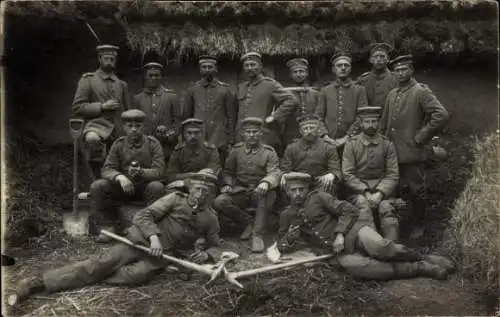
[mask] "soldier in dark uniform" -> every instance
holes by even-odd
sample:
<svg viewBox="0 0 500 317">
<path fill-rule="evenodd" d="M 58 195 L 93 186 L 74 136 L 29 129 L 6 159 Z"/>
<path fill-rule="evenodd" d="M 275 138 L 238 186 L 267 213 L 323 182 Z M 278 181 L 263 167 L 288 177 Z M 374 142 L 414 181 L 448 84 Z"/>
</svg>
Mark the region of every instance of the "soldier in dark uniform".
<svg viewBox="0 0 500 317">
<path fill-rule="evenodd" d="M 42 275 L 31 276 L 22 280 L 18 285 L 14 293 L 8 297 L 8 304 L 14 305 L 34 294 L 45 291 L 49 293 L 79 288 L 101 282 L 111 285 L 124 286 L 133 286 L 146 283 L 159 275 L 168 263 L 160 258 L 163 253 L 171 255 L 186 254 L 188 260 L 197 263 L 201 263 L 219 258 L 222 252 L 220 248 L 219 227 L 217 216 L 209 206 L 211 202 L 208 198 L 217 180 L 216 176 L 205 173 L 199 173 L 191 176 L 189 184 L 189 194 L 175 192 L 165 196 L 140 211 L 135 215 L 132 226 L 128 228 L 126 237 L 133 242 L 145 246 L 149 246 L 149 254 L 121 243 L 115 244 L 111 248 L 101 251 L 85 260 L 49 270 Z M 200 238 L 205 238 L 205 243 L 202 248 L 197 250 L 194 244 Z"/>
<path fill-rule="evenodd" d="M 220 174 L 221 166 L 218 152 L 215 146 L 204 141 L 204 123 L 201 119 L 191 118 L 184 120 L 181 124 L 181 132 L 182 138 L 180 142 L 174 150 L 169 160 L 166 173 L 168 182 L 181 181 L 194 172 L 207 168 L 211 169 L 217 177 Z"/>
<path fill-rule="evenodd" d="M 368 279 L 399 279 L 423 276 L 439 279 L 444 279 L 454 268 L 454 263 L 445 257 L 434 255 L 423 255 L 405 246 L 384 238 L 375 231 L 370 223 L 357 218 L 358 212 L 353 205 L 345 201 L 338 200 L 329 194 L 321 191 L 310 191 L 311 176 L 304 173 L 289 173 L 287 177 L 287 190 L 290 196 L 291 205 L 280 214 L 280 227 L 277 239 L 278 250 L 286 253 L 294 250 L 304 240 L 310 245 L 322 251 L 337 253 L 336 261 L 349 273 L 359 278 Z"/>
<path fill-rule="evenodd" d="M 308 81 L 309 73 L 309 62 L 303 58 L 295 58 L 288 61 L 286 65 L 289 69 L 291 78 L 296 87 L 304 87 L 304 91 L 295 91 L 294 93 L 300 103 L 296 110 L 294 115 L 288 117 L 286 121 L 283 136 L 285 146 L 286 146 L 297 140 L 300 136 L 299 127 L 297 123 L 297 120 L 305 115 L 313 114 L 315 111 L 319 101 L 319 89 L 307 88 L 310 84 Z"/>
<path fill-rule="evenodd" d="M 344 144 L 347 142 L 348 137 L 353 136 L 359 133 L 359 123 L 356 117 L 357 108 L 367 106 L 367 100 L 365 88 L 353 82 L 350 77 L 351 69 L 351 58 L 349 54 L 341 52 L 334 55 L 331 60 L 332 64 L 332 70 L 336 77 L 335 81 L 327 85 L 321 89 L 320 101 L 316 110 L 316 114 L 323 120 L 327 130 L 327 137 L 333 139 L 338 149 L 340 158 Z"/>
<path fill-rule="evenodd" d="M 390 240 L 397 241 L 399 236 L 399 222 L 394 208 L 389 199 L 394 193 L 399 180 L 398 162 L 394 145 L 384 136 L 377 133 L 379 119 L 382 109 L 378 107 L 358 108 L 358 113 L 361 120 L 361 127 L 362 133 L 349 140 L 344 149 L 342 168 L 344 178 L 349 194 L 349 200 L 360 210 L 360 219 L 367 220 L 375 224 L 372 214 L 372 209 L 377 210 L 376 214 L 378 218 L 383 237 Z"/>
<path fill-rule="evenodd" d="M 228 147 L 234 145 L 235 136 L 236 106 L 234 94 L 229 90 L 229 84 L 222 82 L 215 77 L 217 70 L 217 63 L 216 59 L 210 56 L 201 56 L 199 60 L 200 73 L 202 78 L 187 90 L 186 96 L 184 100 L 183 115 L 183 119 L 192 118 L 197 118 L 205 121 L 205 139 L 208 143 L 213 145 L 218 149 L 221 162 L 224 163 L 227 155 Z"/>
<path fill-rule="evenodd" d="M 390 62 L 398 82 L 398 87 L 389 92 L 380 125 L 381 132 L 389 138 L 394 144 L 398 158 L 401 190 L 408 193 L 411 204 L 412 223 L 414 226 L 411 238 L 420 238 L 424 232 L 424 219 L 426 207 L 425 165 L 426 155 L 425 146 L 447 124 L 449 113 L 427 86 L 416 81 L 413 77 L 412 55 L 403 55 Z"/>
<path fill-rule="evenodd" d="M 144 123 L 146 116 L 144 112 L 136 109 L 123 112 L 121 116 L 127 136 L 118 138 L 111 147 L 101 172 L 102 178 L 92 183 L 90 191 L 96 212 L 95 216 L 98 225 L 108 227 L 107 230 L 113 231 L 120 224 L 119 205 L 125 200 L 143 199 L 148 205 L 164 195 L 164 187 L 160 180 L 164 173 L 165 165 L 161 145 L 154 137 L 146 136 L 143 132 Z M 96 241 L 105 242 L 109 241 L 108 236 L 100 235 Z"/>
<path fill-rule="evenodd" d="M 342 177 L 340 162 L 336 148 L 331 140 L 320 138 L 319 132 L 321 125 L 320 119 L 314 115 L 307 115 L 299 119 L 301 138 L 287 147 L 281 162 L 281 170 L 285 173 L 292 172 L 302 172 L 310 174 L 315 180 L 317 188 L 336 196 L 336 188 Z M 286 178 L 281 178 L 282 187 L 284 187 Z"/>
<path fill-rule="evenodd" d="M 369 60 L 372 65 L 372 71 L 364 73 L 357 79 L 357 83 L 365 87 L 367 94 L 368 105 L 370 106 L 384 108 L 386 98 L 390 90 L 391 90 L 397 86 L 397 82 L 396 78 L 388 68 L 387 65 L 389 61 L 389 54 L 392 50 L 392 47 L 386 43 L 375 43 L 371 45 L 370 52 L 370 58 Z"/>
<path fill-rule="evenodd" d="M 214 207 L 221 216 L 231 220 L 245 228 L 241 236 L 242 239 L 248 239 L 252 234 L 252 252 L 262 252 L 265 246 L 262 237 L 269 214 L 272 210 L 276 197 L 276 189 L 279 184 L 280 171 L 277 153 L 272 147 L 261 143 L 264 121 L 259 118 L 249 117 L 242 121 L 241 131 L 244 142 L 235 145 L 228 156 L 223 174 L 223 186 L 220 194 L 214 201 Z M 251 207 L 255 212 L 255 220 L 248 211 L 247 207 Z"/>
<path fill-rule="evenodd" d="M 247 117 L 257 117 L 265 120 L 266 125 L 264 129 L 263 142 L 274 147 L 280 155 L 284 149 L 281 143 L 281 136 L 284 122 L 288 116 L 294 116 L 298 104 L 298 100 L 292 93 L 283 89 L 282 85 L 272 78 L 266 77 L 262 74 L 262 66 L 261 55 L 255 52 L 251 52 L 242 56 L 241 59 L 245 73 L 249 76 L 249 80 L 245 81 L 238 85 L 236 96 L 237 97 L 238 111 L 237 122 L 236 126 L 237 132 L 241 127 L 242 121 Z"/>
<path fill-rule="evenodd" d="M 166 164 L 176 143 L 178 138 L 179 126 L 181 119 L 181 110 L 178 96 L 173 90 L 165 88 L 161 83 L 163 78 L 162 73 L 164 67 L 160 64 L 155 62 L 151 62 L 143 65 L 145 88 L 133 97 L 133 107 L 141 110 L 146 113 L 146 118 L 144 132 L 147 135 L 155 136 L 159 140 L 162 145 Z"/>
<path fill-rule="evenodd" d="M 122 125 L 120 119 L 120 114 L 130 108 L 130 102 L 127 83 L 119 79 L 114 73 L 119 47 L 110 45 L 100 45 L 96 48 L 98 56 L 99 69 L 94 72 L 85 73 L 79 81 L 74 97 L 72 108 L 73 116 L 77 117 L 81 117 L 87 121 L 83 132 L 84 142 L 87 147 L 86 158 L 89 162 L 95 175 L 99 176 L 99 171 L 105 159 L 107 149 L 117 137 L 123 135 Z"/>
</svg>

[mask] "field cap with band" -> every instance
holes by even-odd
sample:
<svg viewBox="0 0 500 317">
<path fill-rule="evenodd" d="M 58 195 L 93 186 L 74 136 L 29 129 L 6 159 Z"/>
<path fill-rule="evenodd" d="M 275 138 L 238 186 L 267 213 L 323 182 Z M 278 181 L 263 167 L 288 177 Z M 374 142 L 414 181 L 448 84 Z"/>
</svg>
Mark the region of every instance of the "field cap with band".
<svg viewBox="0 0 500 317">
<path fill-rule="evenodd" d="M 215 57 L 208 55 L 203 55 L 199 57 L 199 65 L 208 63 L 209 64 L 217 65 L 217 61 Z"/>
<path fill-rule="evenodd" d="M 308 114 L 308 115 L 301 116 L 298 120 L 297 119 L 299 126 L 302 126 L 308 124 L 320 124 L 321 120 L 317 115 L 312 114 Z"/>
<path fill-rule="evenodd" d="M 200 119 L 194 118 L 190 118 L 188 119 L 187 119 L 182 122 L 181 123 L 181 127 L 182 129 L 191 128 L 198 128 L 201 130 L 203 127 L 204 121 Z"/>
<path fill-rule="evenodd" d="M 146 118 L 146 114 L 142 111 L 137 109 L 132 109 L 126 111 L 121 114 L 121 118 L 123 122 L 144 122 Z"/>
<path fill-rule="evenodd" d="M 372 55 L 376 52 L 381 51 L 389 55 L 390 51 L 391 53 L 393 49 L 388 43 L 382 42 L 380 43 L 374 43 L 370 45 L 370 55 Z"/>
<path fill-rule="evenodd" d="M 391 67 L 395 67 L 403 65 L 411 65 L 413 62 L 413 56 L 410 54 L 406 55 L 403 55 L 399 56 L 392 60 L 389 64 Z"/>
<path fill-rule="evenodd" d="M 343 60 L 351 64 L 352 60 L 352 58 L 350 54 L 346 52 L 339 52 L 335 54 L 334 54 L 330 60 L 333 66 L 334 65 L 340 60 Z"/>
<path fill-rule="evenodd" d="M 252 60 L 256 61 L 260 63 L 262 63 L 262 58 L 261 54 L 260 54 L 256 52 L 249 52 L 245 54 L 240 58 L 241 63 L 242 62 L 244 62 L 247 60 Z"/>
<path fill-rule="evenodd" d="M 155 62 L 150 62 L 143 65 L 143 67 L 144 70 L 152 69 L 156 69 L 163 70 L 163 65 L 159 63 Z"/>
<path fill-rule="evenodd" d="M 111 54 L 115 56 L 119 55 L 118 54 L 119 46 L 109 45 L 105 44 L 107 45 L 99 45 L 96 47 L 96 51 L 98 55 L 105 54 Z"/>
<path fill-rule="evenodd" d="M 242 128 L 250 126 L 254 126 L 260 128 L 264 126 L 265 124 L 264 120 L 260 118 L 256 117 L 247 117 L 243 119 L 242 124 L 241 123 Z"/>
<path fill-rule="evenodd" d="M 312 176 L 306 173 L 298 172 L 291 172 L 284 175 L 286 182 L 288 186 L 293 184 L 302 185 L 307 185 L 311 184 L 312 180 Z"/>
<path fill-rule="evenodd" d="M 309 66 L 309 62 L 306 60 L 308 59 L 300 58 L 296 58 L 289 60 L 286 64 L 287 68 L 291 69 L 289 70 L 300 69 L 308 69 Z"/>
<path fill-rule="evenodd" d="M 357 109 L 357 115 L 360 117 L 379 117 L 381 116 L 382 108 L 380 107 L 361 107 Z"/>
</svg>

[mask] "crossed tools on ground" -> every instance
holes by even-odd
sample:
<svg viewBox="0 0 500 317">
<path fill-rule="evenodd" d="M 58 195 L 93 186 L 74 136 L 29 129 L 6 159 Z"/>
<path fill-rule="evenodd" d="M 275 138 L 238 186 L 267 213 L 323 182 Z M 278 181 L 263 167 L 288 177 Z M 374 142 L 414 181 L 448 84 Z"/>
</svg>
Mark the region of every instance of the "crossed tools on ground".
<svg viewBox="0 0 500 317">
<path fill-rule="evenodd" d="M 162 253 L 162 258 L 181 266 L 195 271 L 210 276 L 208 284 L 219 278 L 223 278 L 229 283 L 243 289 L 243 285 L 236 279 L 251 276 L 279 269 L 307 263 L 327 259 L 332 257 L 336 254 L 329 254 L 288 261 L 284 261 L 277 258 L 272 259 L 273 262 L 278 264 L 252 269 L 236 272 L 227 271 L 226 264 L 240 257 L 236 252 L 226 252 L 221 253 L 221 260 L 210 268 L 206 266 L 194 263 L 168 255 Z M 149 252 L 149 248 L 135 243 L 123 237 L 105 230 L 100 230 L 103 234 L 115 240 L 123 243 L 142 251 Z"/>
</svg>

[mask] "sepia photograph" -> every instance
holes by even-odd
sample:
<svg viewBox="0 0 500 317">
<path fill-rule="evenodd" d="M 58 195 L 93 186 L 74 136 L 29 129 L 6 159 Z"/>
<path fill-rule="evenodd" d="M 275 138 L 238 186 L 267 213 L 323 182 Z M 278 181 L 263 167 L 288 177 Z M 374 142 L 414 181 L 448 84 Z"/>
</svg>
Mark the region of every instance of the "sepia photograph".
<svg viewBox="0 0 500 317">
<path fill-rule="evenodd" d="M 491 0 L 201 1 L 100 0 L 46 1 L 6 0 L 0 3 L 1 230 L 2 316 L 128 316 L 209 317 L 228 316 L 500 316 L 500 197 L 499 2 Z"/>
</svg>

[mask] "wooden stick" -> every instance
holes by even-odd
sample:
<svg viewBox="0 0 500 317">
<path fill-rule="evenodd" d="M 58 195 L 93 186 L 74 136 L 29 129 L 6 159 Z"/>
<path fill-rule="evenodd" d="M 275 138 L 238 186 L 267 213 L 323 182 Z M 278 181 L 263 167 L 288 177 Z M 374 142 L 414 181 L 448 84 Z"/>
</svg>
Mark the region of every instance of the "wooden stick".
<svg viewBox="0 0 500 317">
<path fill-rule="evenodd" d="M 314 89 L 314 87 L 302 87 L 298 86 L 300 87 L 284 87 L 284 90 L 295 92 L 306 92 L 312 89 Z"/>
<path fill-rule="evenodd" d="M 184 260 L 171 256 L 162 253 L 162 258 L 169 261 L 177 264 L 186 268 L 211 276 L 213 270 L 207 268 L 201 265 Z M 128 245 L 136 249 L 144 251 L 149 253 L 150 249 L 141 245 L 136 244 L 129 240 L 125 238 L 110 232 L 106 230 L 101 230 L 101 233 L 113 239 Z"/>
</svg>

